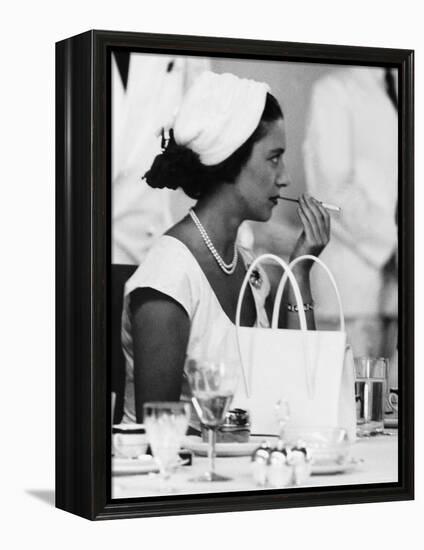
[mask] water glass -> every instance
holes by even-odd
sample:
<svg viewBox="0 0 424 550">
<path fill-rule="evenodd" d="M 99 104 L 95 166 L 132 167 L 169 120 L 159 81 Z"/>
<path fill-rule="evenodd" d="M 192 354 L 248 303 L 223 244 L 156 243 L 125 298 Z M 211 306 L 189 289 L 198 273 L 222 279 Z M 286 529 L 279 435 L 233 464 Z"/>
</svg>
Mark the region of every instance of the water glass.
<svg viewBox="0 0 424 550">
<path fill-rule="evenodd" d="M 285 429 L 288 422 L 290 418 L 290 411 L 289 402 L 284 398 L 280 398 L 275 405 L 275 413 L 278 424 L 278 428 L 279 436 L 282 441 L 285 441 Z"/>
<path fill-rule="evenodd" d="M 144 424 L 148 440 L 154 457 L 157 461 L 163 483 L 163 489 L 173 489 L 166 486 L 171 474 L 172 468 L 177 465 L 179 457 L 178 453 L 182 442 L 187 430 L 189 421 L 190 407 L 189 403 L 183 402 L 149 402 L 144 404 L 143 408 L 144 414 Z"/>
<path fill-rule="evenodd" d="M 383 358 L 360 357 L 355 359 L 355 391 L 357 426 L 357 434 L 359 437 L 373 435 L 384 431 L 384 414 L 386 395 L 387 359 Z"/>
</svg>

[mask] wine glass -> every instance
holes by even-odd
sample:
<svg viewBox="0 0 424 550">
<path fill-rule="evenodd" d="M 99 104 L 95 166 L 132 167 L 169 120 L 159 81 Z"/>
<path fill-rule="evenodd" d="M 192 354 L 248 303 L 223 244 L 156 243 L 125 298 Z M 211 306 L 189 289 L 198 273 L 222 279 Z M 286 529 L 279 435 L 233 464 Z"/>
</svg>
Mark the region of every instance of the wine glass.
<svg viewBox="0 0 424 550">
<path fill-rule="evenodd" d="M 186 402 L 149 402 L 144 404 L 143 408 L 144 414 L 144 425 L 149 443 L 153 454 L 158 464 L 162 481 L 162 490 L 172 490 L 168 483 L 172 468 L 178 463 L 178 453 L 182 441 L 186 433 L 188 426 L 190 410 L 190 404 Z"/>
<path fill-rule="evenodd" d="M 230 407 L 237 384 L 239 367 L 237 362 L 206 358 L 187 358 L 185 370 L 191 389 L 193 406 L 202 424 L 208 429 L 209 442 L 208 447 L 209 471 L 193 481 L 226 481 L 230 478 L 215 473 L 216 439 L 216 433 L 220 425 L 224 422 L 225 416 Z"/>
</svg>

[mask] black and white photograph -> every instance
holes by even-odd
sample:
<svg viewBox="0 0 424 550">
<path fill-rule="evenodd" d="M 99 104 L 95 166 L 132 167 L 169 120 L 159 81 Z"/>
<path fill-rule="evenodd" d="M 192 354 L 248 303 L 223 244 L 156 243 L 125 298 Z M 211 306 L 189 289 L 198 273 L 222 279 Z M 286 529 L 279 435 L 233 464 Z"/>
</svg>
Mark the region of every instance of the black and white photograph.
<svg viewBox="0 0 424 550">
<path fill-rule="evenodd" d="M 143 52 L 126 47 L 115 47 L 108 55 L 110 228 L 109 388 L 110 418 L 110 494 L 113 501 L 171 496 L 279 491 L 286 499 L 304 488 L 391 486 L 399 482 L 398 416 L 399 390 L 398 375 L 399 217 L 399 70 L 395 64 L 332 63 L 316 60 L 297 61 Z"/>
<path fill-rule="evenodd" d="M 424 349 L 420 344 L 424 326 L 424 218 L 421 211 L 424 199 L 424 36 L 418 3 L 322 0 L 201 2 L 197 0 L 133 2 L 27 0 L 3 4 L 1 108 L 2 162 L 2 412 L 2 547 L 73 550 L 77 548 L 164 550 L 257 550 L 265 545 L 303 550 L 397 550 L 422 537 L 424 436 Z"/>
</svg>

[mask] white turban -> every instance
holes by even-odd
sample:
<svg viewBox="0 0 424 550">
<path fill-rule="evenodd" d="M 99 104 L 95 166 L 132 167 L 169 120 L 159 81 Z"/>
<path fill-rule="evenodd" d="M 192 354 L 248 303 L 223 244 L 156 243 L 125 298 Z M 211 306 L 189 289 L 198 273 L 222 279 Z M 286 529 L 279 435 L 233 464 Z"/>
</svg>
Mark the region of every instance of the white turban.
<svg viewBox="0 0 424 550">
<path fill-rule="evenodd" d="M 248 79 L 243 79 L 231 74 L 217 74 L 206 70 L 196 80 L 185 96 L 174 122 L 174 137 L 177 144 L 186 146 L 199 155 L 201 163 L 208 166 L 218 164 L 227 158 L 243 144 L 253 133 L 260 121 L 264 108 L 269 85 Z"/>
</svg>

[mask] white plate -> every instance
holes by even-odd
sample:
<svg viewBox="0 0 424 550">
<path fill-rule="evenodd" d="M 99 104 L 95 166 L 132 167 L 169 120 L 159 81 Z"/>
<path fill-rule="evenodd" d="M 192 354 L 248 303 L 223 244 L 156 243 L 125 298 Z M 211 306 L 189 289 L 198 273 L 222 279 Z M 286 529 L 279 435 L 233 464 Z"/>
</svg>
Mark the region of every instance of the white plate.
<svg viewBox="0 0 424 550">
<path fill-rule="evenodd" d="M 347 473 L 354 470 L 364 462 L 362 459 L 348 458 L 347 460 L 341 463 L 316 464 L 312 464 L 312 475 L 322 475 L 343 473 Z"/>
<path fill-rule="evenodd" d="M 271 442 L 273 440 L 278 438 L 275 436 L 258 436 L 252 435 L 248 442 L 243 443 L 237 442 L 216 443 L 216 455 L 220 457 L 228 457 L 247 456 L 251 455 L 256 448 L 259 447 L 262 442 L 266 440 Z M 184 441 L 184 447 L 192 451 L 195 455 L 202 456 L 207 456 L 208 448 L 208 443 L 204 442 L 199 436 L 187 436 Z"/>
<path fill-rule="evenodd" d="M 145 474 L 159 471 L 156 461 L 151 455 L 142 455 L 137 458 L 122 458 L 112 457 L 112 475 L 122 475 Z"/>
</svg>

